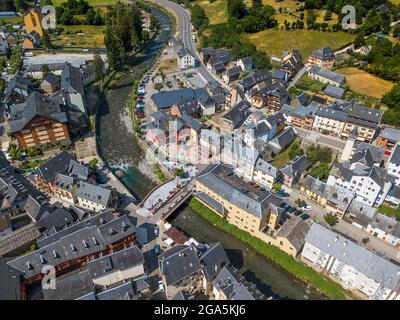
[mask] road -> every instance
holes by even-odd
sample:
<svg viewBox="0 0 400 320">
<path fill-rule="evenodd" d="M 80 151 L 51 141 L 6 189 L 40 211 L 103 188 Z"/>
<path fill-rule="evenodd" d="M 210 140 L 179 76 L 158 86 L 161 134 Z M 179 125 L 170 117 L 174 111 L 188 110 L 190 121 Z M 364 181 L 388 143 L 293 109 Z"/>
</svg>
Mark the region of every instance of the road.
<svg viewBox="0 0 400 320">
<path fill-rule="evenodd" d="M 206 83 L 207 82 L 214 80 L 219 82 L 224 89 L 230 90 L 229 86 L 223 82 L 215 75 L 207 69 L 200 58 L 199 53 L 192 39 L 192 35 L 190 19 L 190 12 L 179 5 L 173 2 L 166 0 L 153 0 L 158 4 L 167 8 L 174 11 L 176 15 L 177 19 L 177 30 L 181 36 L 182 41 L 186 49 L 190 51 L 195 57 L 200 64 L 196 69 L 196 70 Z"/>
<path fill-rule="evenodd" d="M 288 89 L 296 85 L 296 84 L 303 76 L 308 70 L 309 65 L 307 64 L 306 63 L 300 71 L 299 69 L 299 71 L 295 76 L 290 82 L 288 86 Z"/>
<path fill-rule="evenodd" d="M 362 239 L 369 237 L 369 242 L 364 246 L 368 249 L 386 257 L 394 260 L 400 262 L 400 253 L 398 249 L 392 246 L 386 242 L 382 240 L 372 236 L 368 233 L 359 228 L 356 227 L 346 221 L 339 219 L 339 222 L 332 228 L 336 231 L 356 241 L 360 245 L 362 245 Z M 327 226 L 324 219 L 324 215 L 328 212 L 325 208 L 317 204 L 308 199 L 295 189 L 291 188 L 284 187 L 287 192 L 290 196 L 284 199 L 288 204 L 296 207 L 295 201 L 300 198 L 308 203 L 306 204 L 311 206 L 312 210 L 307 212 L 315 221 L 323 225 Z"/>
<path fill-rule="evenodd" d="M 343 140 L 338 137 L 326 135 L 316 131 L 311 131 L 297 127 L 295 127 L 295 129 L 299 136 L 303 138 L 304 141 L 311 143 L 317 143 L 323 146 L 326 146 L 331 148 L 341 153 L 342 153 L 344 148 L 347 142 Z"/>
</svg>

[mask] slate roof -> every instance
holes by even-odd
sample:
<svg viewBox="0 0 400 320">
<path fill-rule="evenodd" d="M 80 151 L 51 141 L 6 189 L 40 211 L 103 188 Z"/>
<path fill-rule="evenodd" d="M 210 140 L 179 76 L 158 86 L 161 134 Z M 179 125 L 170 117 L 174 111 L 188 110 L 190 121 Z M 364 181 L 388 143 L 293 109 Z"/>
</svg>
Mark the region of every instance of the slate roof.
<svg viewBox="0 0 400 320">
<path fill-rule="evenodd" d="M 327 60 L 332 59 L 334 58 L 334 54 L 333 50 L 329 47 L 325 47 L 316 50 L 312 52 L 311 56 L 318 58 L 322 60 Z"/>
<path fill-rule="evenodd" d="M 296 250 L 298 251 L 303 247 L 305 238 L 309 230 L 309 226 L 302 218 L 293 215 L 288 218 L 276 234 L 277 237 L 281 237 L 287 239 Z"/>
<path fill-rule="evenodd" d="M 203 267 L 203 271 L 207 281 L 212 281 L 218 274 L 224 266 L 228 266 L 230 263 L 230 261 L 226 254 L 224 249 L 220 243 L 215 243 L 210 245 L 204 253 L 200 257 L 200 262 Z"/>
<path fill-rule="evenodd" d="M 108 189 L 82 181 L 78 181 L 76 185 L 77 185 L 76 196 L 80 198 L 85 199 L 90 201 L 101 205 L 106 206 L 108 205 L 112 195 L 112 190 Z"/>
<path fill-rule="evenodd" d="M 203 125 L 202 126 L 202 122 L 185 113 L 183 113 L 181 118 L 186 125 L 197 132 L 200 132 L 201 129 Z"/>
<path fill-rule="evenodd" d="M 290 126 L 284 129 L 284 130 L 271 140 L 267 143 L 272 147 L 273 147 L 275 153 L 278 153 L 282 151 L 288 147 L 294 140 L 296 138 L 297 134 L 293 127 Z"/>
<path fill-rule="evenodd" d="M 25 202 L 24 209 L 29 216 L 30 216 L 33 221 L 35 221 L 39 220 L 42 214 L 43 209 L 41 205 L 41 204 L 38 203 L 36 199 L 34 199 L 30 194 Z"/>
<path fill-rule="evenodd" d="M 35 116 L 42 116 L 60 123 L 64 123 L 68 121 L 65 113 L 61 111 L 60 106 L 54 103 L 43 95 L 35 91 L 25 100 L 25 102 L 19 105 L 15 105 L 10 108 L 10 116 L 9 123 L 11 132 L 14 133 L 22 130 L 33 120 Z"/>
<path fill-rule="evenodd" d="M 201 272 L 201 267 L 200 260 L 195 249 L 192 244 L 188 246 L 182 245 L 175 245 L 173 248 L 159 255 L 158 260 L 160 271 L 161 274 L 165 277 L 165 281 L 168 286 L 176 284 L 192 275 Z"/>
<path fill-rule="evenodd" d="M 196 179 L 224 199 L 258 218 L 261 219 L 266 215 L 271 208 L 272 205 L 278 206 L 284 201 L 270 192 L 265 190 L 261 191 L 256 189 L 233 174 L 233 169 L 225 164 L 219 164 L 217 165 L 212 165 L 205 169 Z"/>
<path fill-rule="evenodd" d="M 74 160 L 70 160 L 67 172 L 68 172 L 68 175 L 72 177 L 76 177 L 83 180 L 87 180 L 89 175 L 89 171 L 88 167 Z"/>
<path fill-rule="evenodd" d="M 256 162 L 254 170 L 257 171 L 261 171 L 261 172 L 270 176 L 276 179 L 280 176 L 280 173 L 279 169 L 278 169 L 271 164 L 260 158 L 256 161 Z"/>
<path fill-rule="evenodd" d="M 87 267 L 90 273 L 92 279 L 96 279 L 117 272 L 126 270 L 144 264 L 144 257 L 141 251 L 137 246 L 133 246 L 93 260 L 87 263 Z"/>
<path fill-rule="evenodd" d="M 101 292 L 96 295 L 96 300 L 135 300 L 140 292 L 145 290 L 149 288 L 148 284 L 145 277 L 134 280 L 132 280 L 120 285 Z"/>
<path fill-rule="evenodd" d="M 398 143 L 393 150 L 389 161 L 392 164 L 396 165 L 400 165 L 400 143 Z"/>
<path fill-rule="evenodd" d="M 324 94 L 325 94 L 334 98 L 336 98 L 340 99 L 344 96 L 345 90 L 344 88 L 336 87 L 331 85 L 327 85 L 325 89 L 324 90 Z"/>
<path fill-rule="evenodd" d="M 69 164 L 71 160 L 76 160 L 75 156 L 66 151 L 64 151 L 56 156 L 50 159 L 37 168 L 33 173 L 34 175 L 38 175 L 45 179 L 48 182 L 52 181 L 58 173 L 66 173 L 68 169 Z"/>
<path fill-rule="evenodd" d="M 232 268 L 224 267 L 214 280 L 213 283 L 214 288 L 219 291 L 222 291 L 228 300 L 255 300 L 255 298 L 252 294 L 239 278 L 238 273 L 234 272 Z"/>
<path fill-rule="evenodd" d="M 240 66 L 237 66 L 233 67 L 229 69 L 227 69 L 225 73 L 228 77 L 232 77 L 237 76 L 239 75 L 241 71 L 241 67 Z"/>
<path fill-rule="evenodd" d="M 70 63 L 66 62 L 64 66 L 64 68 L 61 75 L 61 89 L 68 93 L 79 93 L 84 96 L 84 89 L 81 70 L 79 68 L 73 67 Z"/>
<path fill-rule="evenodd" d="M 309 71 L 310 74 L 316 74 L 320 76 L 321 77 L 328 79 L 337 83 L 340 84 L 344 83 L 345 79 L 345 76 L 334 72 L 327 69 L 321 67 L 317 65 L 313 65 Z"/>
<path fill-rule="evenodd" d="M 323 195 L 324 191 L 325 190 L 327 186 L 326 183 L 320 180 L 309 175 L 308 175 L 301 180 L 300 183 L 302 185 L 308 190 L 319 195 Z"/>
<path fill-rule="evenodd" d="M 297 158 L 287 166 L 281 169 L 281 172 L 286 175 L 290 177 L 293 177 L 302 173 L 310 167 L 311 165 L 306 156 L 307 155 L 301 155 L 303 156 Z"/>
<path fill-rule="evenodd" d="M 161 92 L 153 94 L 151 98 L 158 110 L 169 108 L 180 100 L 183 99 L 187 99 L 202 100 L 208 97 L 206 90 L 203 88 L 194 89 L 188 88 L 182 88 L 184 89 L 172 90 L 174 91 Z"/>
<path fill-rule="evenodd" d="M 15 251 L 22 247 L 32 243 L 42 235 L 35 224 L 31 223 L 31 224 L 27 225 L 12 232 L 0 238 L 0 256 L 3 256 Z"/>
<path fill-rule="evenodd" d="M 178 53 L 179 58 L 182 58 L 188 55 L 192 56 L 192 55 L 186 48 L 182 47 L 179 51 L 178 49 L 177 55 Z"/>
<path fill-rule="evenodd" d="M 75 179 L 71 177 L 60 173 L 57 173 L 55 178 L 54 181 L 54 186 L 55 186 L 60 189 L 65 191 L 72 192 L 74 184 Z"/>
<path fill-rule="evenodd" d="M 377 282 L 382 284 L 386 287 L 396 291 L 400 291 L 400 266 L 389 261 L 380 256 L 377 255 L 349 240 L 341 236 L 317 223 L 313 223 L 306 237 L 306 242 L 320 249 L 324 252 L 353 267 L 358 271 Z"/>
<path fill-rule="evenodd" d="M 37 223 L 40 229 L 49 230 L 53 228 L 57 231 L 66 226 L 71 224 L 74 220 L 74 218 L 69 211 L 68 211 L 63 208 L 56 208 L 55 210 L 49 213 L 45 214 L 39 219 Z"/>
<path fill-rule="evenodd" d="M 232 124 L 234 128 L 237 128 L 241 126 L 245 120 L 250 114 L 250 106 L 248 102 L 246 101 L 241 101 L 236 105 L 229 110 L 223 117 L 224 120 L 227 121 Z"/>
<path fill-rule="evenodd" d="M 98 227 L 96 225 L 92 226 L 86 226 L 78 230 L 63 237 L 54 237 L 58 239 L 44 246 L 39 249 L 10 261 L 8 264 L 15 269 L 20 271 L 25 278 L 29 278 L 41 272 L 43 264 L 49 264 L 56 266 L 62 263 L 78 258 L 91 255 L 105 249 L 107 245 L 117 242 L 135 233 L 135 228 L 127 215 L 115 219 Z"/>
<path fill-rule="evenodd" d="M 400 141 L 400 130 L 395 128 L 390 127 L 386 127 L 380 132 L 379 136 L 384 139 L 386 139 L 394 143 Z"/>
<path fill-rule="evenodd" d="M 20 295 L 21 291 L 20 284 L 21 283 L 19 273 L 15 270 L 9 267 L 7 264 L 8 261 L 12 259 L 8 258 L 0 258 L 0 275 L 1 273 L 0 282 L 0 300 L 20 300 L 21 296 Z"/>
<path fill-rule="evenodd" d="M 50 74 L 45 75 L 45 77 L 44 77 L 42 82 L 46 81 L 47 82 L 52 85 L 55 85 L 61 81 L 60 77 L 52 73 L 48 73 Z"/>
</svg>

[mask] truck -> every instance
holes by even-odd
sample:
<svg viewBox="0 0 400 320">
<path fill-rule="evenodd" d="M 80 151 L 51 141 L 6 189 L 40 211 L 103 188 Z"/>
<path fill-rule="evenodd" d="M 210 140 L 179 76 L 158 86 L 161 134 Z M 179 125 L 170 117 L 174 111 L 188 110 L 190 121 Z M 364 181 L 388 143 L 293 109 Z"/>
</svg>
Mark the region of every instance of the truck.
<svg viewBox="0 0 400 320">
<path fill-rule="evenodd" d="M 192 35 L 192 38 L 195 43 L 196 41 L 196 36 L 194 35 Z"/>
</svg>

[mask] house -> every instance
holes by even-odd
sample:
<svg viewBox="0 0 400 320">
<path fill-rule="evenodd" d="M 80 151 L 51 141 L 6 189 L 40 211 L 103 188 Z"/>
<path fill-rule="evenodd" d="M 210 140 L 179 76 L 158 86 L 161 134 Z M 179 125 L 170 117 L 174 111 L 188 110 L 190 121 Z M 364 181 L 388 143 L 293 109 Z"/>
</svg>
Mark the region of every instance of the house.
<svg viewBox="0 0 400 320">
<path fill-rule="evenodd" d="M 327 200 L 324 192 L 327 186 L 326 183 L 320 180 L 309 175 L 308 175 L 299 181 L 300 189 L 300 193 L 304 195 L 309 199 L 318 204 L 324 207 L 326 206 Z"/>
<path fill-rule="evenodd" d="M 125 282 L 130 279 L 135 279 L 141 277 L 145 274 L 145 262 L 143 254 L 137 246 L 133 246 L 95 259 L 87 263 L 87 267 L 94 284 L 101 286 L 110 286 L 118 283 Z"/>
<path fill-rule="evenodd" d="M 75 222 L 75 219 L 71 213 L 67 210 L 61 207 L 60 208 L 56 208 L 50 212 L 46 210 L 46 211 L 37 222 L 37 224 L 41 232 L 56 232 L 65 228 L 71 225 Z"/>
<path fill-rule="evenodd" d="M 246 119 L 250 114 L 250 104 L 246 101 L 241 101 L 227 112 L 223 117 L 223 119 L 228 125 L 231 131 L 232 131 L 240 127 Z"/>
<path fill-rule="evenodd" d="M 3 55 L 7 55 L 9 49 L 9 45 L 6 38 L 4 38 L 1 34 L 0 37 L 0 56 Z"/>
<path fill-rule="evenodd" d="M 222 77 L 224 82 L 228 83 L 228 84 L 238 79 L 242 69 L 241 68 L 240 66 L 235 66 L 225 71 Z"/>
<path fill-rule="evenodd" d="M 99 212 L 113 206 L 115 203 L 115 197 L 114 192 L 108 189 L 82 181 L 77 182 L 76 196 L 77 204 L 81 207 L 86 209 L 90 211 Z"/>
<path fill-rule="evenodd" d="M 239 66 L 240 67 L 242 72 L 247 72 L 252 70 L 253 66 L 253 61 L 251 57 L 243 57 L 245 58 L 238 59 L 237 62 L 237 66 Z"/>
<path fill-rule="evenodd" d="M 221 136 L 218 132 L 211 130 L 201 130 L 200 136 L 199 139 L 199 151 L 201 158 L 203 162 L 201 163 L 207 163 L 208 159 L 212 159 L 217 157 L 220 156 L 220 152 L 223 145 L 222 146 L 222 141 L 223 141 Z"/>
<path fill-rule="evenodd" d="M 173 47 L 177 46 L 178 42 L 178 41 L 173 35 L 173 38 L 172 36 L 168 42 L 168 46 Z"/>
<path fill-rule="evenodd" d="M 68 169 L 69 164 L 71 160 L 77 160 L 74 156 L 66 151 L 64 151 L 56 156 L 48 160 L 37 168 L 32 174 L 32 180 L 35 185 L 38 189 L 42 190 L 48 193 L 53 193 L 53 187 L 56 176 L 60 173 L 66 173 Z"/>
<path fill-rule="evenodd" d="M 24 19 L 24 21 L 25 27 L 28 33 L 36 32 L 41 38 L 44 34 L 44 31 L 42 25 L 43 14 L 37 9 L 36 8 L 32 8 L 25 12 Z"/>
<path fill-rule="evenodd" d="M 230 56 L 229 51 L 225 50 L 217 50 L 210 56 L 207 62 L 207 69 L 215 73 L 222 73 L 225 69 L 226 65 L 230 62 Z"/>
<path fill-rule="evenodd" d="M 180 291 L 198 287 L 198 288 L 202 288 L 202 267 L 197 252 L 193 244 L 189 245 L 177 245 L 158 256 L 158 264 L 163 283 L 165 287 L 165 291 L 168 299 L 170 299 L 176 295 Z"/>
<path fill-rule="evenodd" d="M 345 76 L 334 72 L 316 65 L 311 67 L 308 73 L 309 78 L 319 81 L 325 84 L 329 84 L 336 87 L 339 87 L 345 83 Z"/>
<path fill-rule="evenodd" d="M 341 99 L 343 98 L 345 93 L 345 90 L 346 89 L 335 86 L 333 86 L 329 84 L 330 85 L 327 85 L 323 92 L 325 92 L 323 93 L 331 98 L 329 99 Z"/>
<path fill-rule="evenodd" d="M 253 106 L 257 108 L 266 108 L 269 113 L 279 112 L 284 104 L 288 104 L 290 100 L 290 96 L 283 82 L 279 81 L 275 82 L 271 82 L 257 92 L 253 94 L 253 91 L 250 99 L 249 99 Z"/>
<path fill-rule="evenodd" d="M 361 294 L 371 300 L 392 300 L 398 298 L 400 291 L 400 281 L 399 266 L 343 237 L 317 223 L 313 223 L 310 228 L 305 240 L 305 244 L 301 254 L 302 260 L 312 266 L 320 272 L 324 272 L 330 275 L 332 279 L 338 282 L 345 288 L 358 291 Z"/>
<path fill-rule="evenodd" d="M 1 237 L 0 238 L 0 257 L 14 257 L 27 251 L 35 243 L 37 239 L 41 237 L 41 233 L 39 229 L 35 223 L 31 223 Z"/>
<path fill-rule="evenodd" d="M 182 69 L 192 68 L 195 67 L 195 57 L 184 47 L 177 51 L 177 60 L 179 68 Z"/>
<path fill-rule="evenodd" d="M 395 177 L 395 184 L 400 187 L 400 143 L 397 143 L 395 147 L 387 164 L 387 173 Z"/>
<path fill-rule="evenodd" d="M 225 250 L 220 243 L 213 243 L 215 244 L 206 245 L 206 249 L 200 255 L 200 264 L 202 265 L 203 279 L 203 289 L 206 294 L 209 294 L 212 290 L 212 283 L 224 267 L 228 266 L 230 265 L 230 261 L 226 254 Z"/>
<path fill-rule="evenodd" d="M 60 90 L 61 90 L 61 81 L 60 77 L 54 74 L 50 73 L 44 77 L 40 87 L 47 95 L 51 95 Z"/>
<path fill-rule="evenodd" d="M 367 232 L 373 236 L 385 241 L 394 246 L 400 249 L 400 226 L 399 222 L 395 219 L 384 215 L 379 213 L 377 209 L 366 205 L 363 203 L 355 200 L 351 204 L 348 210 L 346 217 L 350 220 L 353 225 Z"/>
<path fill-rule="evenodd" d="M 287 71 L 278 69 L 276 71 L 275 69 L 273 73 L 272 74 L 272 78 L 276 80 L 281 81 L 284 83 L 287 83 L 289 80 L 289 73 Z"/>
<path fill-rule="evenodd" d="M 204 88 L 191 89 L 193 88 L 184 88 L 181 89 L 170 91 L 156 93 L 151 96 L 151 102 L 155 108 L 159 111 L 169 112 L 171 110 L 172 106 L 176 104 L 180 101 L 188 101 L 192 100 L 197 101 L 203 101 L 208 99 L 208 94 Z"/>
<path fill-rule="evenodd" d="M 296 49 L 294 49 L 290 52 L 284 52 L 283 57 L 282 55 L 281 69 L 286 72 L 288 73 L 289 79 L 293 78 L 303 67 L 304 66 L 300 52 Z"/>
<path fill-rule="evenodd" d="M 42 279 L 42 266 L 45 263 L 55 266 L 57 273 L 75 266 L 81 266 L 82 262 L 90 260 L 95 254 L 104 254 L 111 249 L 118 251 L 131 244 L 135 241 L 135 227 L 127 215 L 118 218 L 114 216 L 112 220 L 107 222 L 103 221 L 98 224 L 86 224 L 86 221 L 78 225 L 74 224 L 54 234 L 45 237 L 38 241 L 39 249 L 9 261 L 8 265 L 21 273 L 22 277 L 31 283 Z"/>
<path fill-rule="evenodd" d="M 201 60 L 206 64 L 210 57 L 216 53 L 216 49 L 215 49 L 211 47 L 200 48 L 200 54 Z"/>
<path fill-rule="evenodd" d="M 43 206 L 34 198 L 30 195 L 29 195 L 24 205 L 24 209 L 28 216 L 30 217 L 33 222 L 37 222 L 41 217 L 43 213 Z"/>
<path fill-rule="evenodd" d="M 0 260 L 0 273 L 3 275 L 0 279 L 0 286 L 2 289 L 0 292 L 0 300 L 21 300 L 21 287 L 19 273 L 15 270 L 9 267 L 7 263 L 11 258 L 5 258 L 1 257 Z"/>
<path fill-rule="evenodd" d="M 62 92 L 64 97 L 65 103 L 70 109 L 76 110 L 84 114 L 87 114 L 85 96 L 84 88 L 81 70 L 78 68 L 74 67 L 69 63 L 65 63 L 64 68 L 61 75 L 61 84 Z"/>
<path fill-rule="evenodd" d="M 68 131 L 66 114 L 61 111 L 59 104 L 53 102 L 43 95 L 37 92 L 33 92 L 24 103 L 11 106 L 8 122 L 12 136 L 16 138 L 20 147 L 23 149 L 42 145 L 48 143 L 66 142 L 69 143 L 70 139 Z"/>
<path fill-rule="evenodd" d="M 280 170 L 275 167 L 261 158 L 260 158 L 256 161 L 254 169 L 252 180 L 262 186 L 270 190 L 272 190 L 275 183 L 280 179 L 281 175 Z"/>
<path fill-rule="evenodd" d="M 34 90 L 33 84 L 28 80 L 21 76 L 17 75 L 11 79 L 6 88 L 4 94 L 4 101 L 7 106 L 24 102 L 28 97 Z"/>
<path fill-rule="evenodd" d="M 86 166 L 74 160 L 70 160 L 68 168 L 67 173 L 70 177 L 77 178 L 78 178 L 85 181 L 88 180 L 88 179 L 90 175 L 89 168 Z"/>
<path fill-rule="evenodd" d="M 313 126 L 314 119 L 314 115 L 317 108 L 313 103 L 308 106 L 302 106 L 294 107 L 287 105 L 283 105 L 282 110 L 287 122 L 294 126 L 311 131 Z"/>
<path fill-rule="evenodd" d="M 305 106 L 307 106 L 308 105 L 309 97 L 305 92 L 302 92 L 295 98 L 291 100 L 291 104 L 290 105 L 294 107 Z"/>
<path fill-rule="evenodd" d="M 76 182 L 74 178 L 60 173 L 57 173 L 54 180 L 53 184 L 51 185 L 51 189 L 54 195 L 60 199 L 66 202 L 71 204 L 75 204 L 76 200 L 75 195 L 76 190 L 75 186 L 75 182 Z"/>
<path fill-rule="evenodd" d="M 400 140 L 400 130 L 392 127 L 385 126 L 380 132 L 377 139 L 376 144 L 390 151 L 392 151 L 396 145 Z"/>
<path fill-rule="evenodd" d="M 288 219 L 287 219 L 280 229 L 276 232 L 277 243 L 282 247 L 286 247 L 285 251 L 290 251 L 292 256 L 297 256 L 301 251 L 303 247 L 305 242 L 305 238 L 309 230 L 309 225 L 301 218 L 297 216 L 293 215 Z"/>
<path fill-rule="evenodd" d="M 261 300 L 265 298 L 259 291 L 255 289 L 245 282 L 244 276 L 239 275 L 237 270 L 231 267 L 225 266 L 213 281 L 212 284 L 213 287 L 212 292 L 215 300 Z"/>
<path fill-rule="evenodd" d="M 329 69 L 333 67 L 335 63 L 335 58 L 333 50 L 329 47 L 325 47 L 317 50 L 313 51 L 309 57 L 308 62 L 309 64 L 313 66 L 315 65 L 320 67 L 323 68 Z"/>
<path fill-rule="evenodd" d="M 283 182 L 286 186 L 290 187 L 294 184 L 295 184 L 301 179 L 304 174 L 304 173 L 311 165 L 306 156 L 307 155 L 303 155 L 295 159 L 288 165 L 281 169 L 281 172 L 283 176 Z"/>
<path fill-rule="evenodd" d="M 295 139 L 297 136 L 297 134 L 293 127 L 289 126 L 283 131 L 275 137 L 272 140 L 268 141 L 268 145 L 271 147 L 272 151 L 274 154 L 278 154 L 285 150 Z"/>
<path fill-rule="evenodd" d="M 25 49 L 33 49 L 41 45 L 41 40 L 40 36 L 37 32 L 33 31 L 33 32 L 26 34 L 26 35 L 23 41 L 22 46 Z"/>
</svg>

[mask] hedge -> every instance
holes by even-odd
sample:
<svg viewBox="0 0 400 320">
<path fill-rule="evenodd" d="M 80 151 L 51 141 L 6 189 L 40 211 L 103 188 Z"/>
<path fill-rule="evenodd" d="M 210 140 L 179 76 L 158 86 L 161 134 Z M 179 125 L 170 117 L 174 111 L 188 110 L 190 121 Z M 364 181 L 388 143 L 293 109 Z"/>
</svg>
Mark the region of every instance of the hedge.
<svg viewBox="0 0 400 320">
<path fill-rule="evenodd" d="M 229 223 L 199 201 L 198 199 L 192 198 L 189 205 L 194 211 L 218 228 L 227 233 L 234 236 L 252 247 L 256 251 L 273 261 L 289 272 L 295 277 L 307 283 L 324 294 L 327 297 L 331 299 L 340 300 L 346 299 L 346 296 L 341 285 L 323 276 L 310 267 L 307 266 L 273 245 L 270 245 Z"/>
</svg>

